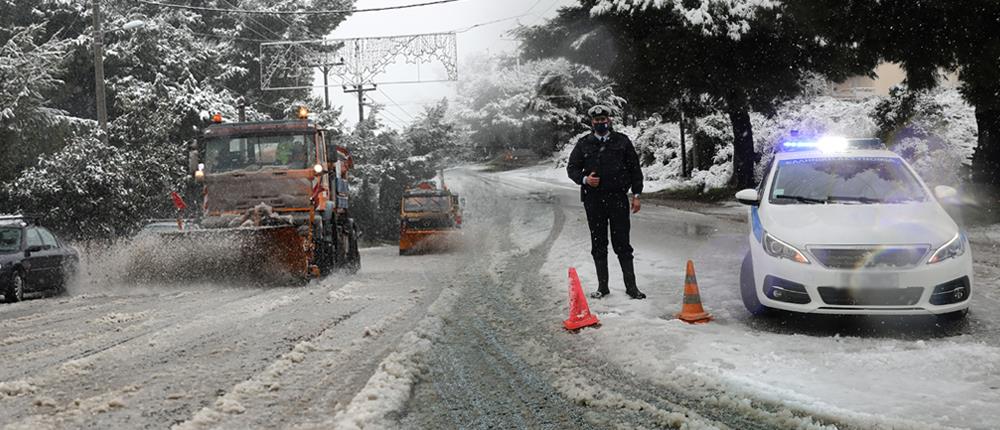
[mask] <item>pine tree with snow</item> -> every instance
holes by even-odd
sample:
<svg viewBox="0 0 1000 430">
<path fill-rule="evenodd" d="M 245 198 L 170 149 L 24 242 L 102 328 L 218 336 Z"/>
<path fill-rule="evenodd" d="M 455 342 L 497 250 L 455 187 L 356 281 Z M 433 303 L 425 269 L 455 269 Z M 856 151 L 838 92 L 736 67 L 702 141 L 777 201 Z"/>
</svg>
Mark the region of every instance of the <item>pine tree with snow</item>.
<svg viewBox="0 0 1000 430">
<path fill-rule="evenodd" d="M 561 9 L 557 17 L 545 24 L 521 30 L 519 34 L 525 43 L 524 55 L 529 58 L 564 56 L 596 68 L 615 80 L 621 93 L 641 117 L 669 111 L 682 99 L 699 107 L 724 112 L 729 118 L 734 137 L 733 186 L 750 188 L 754 183 L 754 165 L 756 158 L 751 112 L 771 113 L 780 102 L 794 97 L 803 90 L 804 77 L 816 71 L 835 79 L 866 71 L 854 61 L 842 61 L 855 55 L 849 47 L 829 45 L 802 26 L 788 13 L 788 4 L 774 0 L 704 0 L 700 1 L 660 0 L 655 1 L 581 0 L 579 6 Z"/>
</svg>

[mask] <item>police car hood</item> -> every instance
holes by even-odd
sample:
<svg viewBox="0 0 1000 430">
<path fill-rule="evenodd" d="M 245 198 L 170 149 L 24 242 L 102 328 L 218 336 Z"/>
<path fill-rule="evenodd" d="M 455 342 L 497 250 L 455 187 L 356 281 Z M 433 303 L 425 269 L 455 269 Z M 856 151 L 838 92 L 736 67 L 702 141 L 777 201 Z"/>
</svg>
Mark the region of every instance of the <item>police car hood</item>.
<svg viewBox="0 0 1000 430">
<path fill-rule="evenodd" d="M 771 205 L 758 212 L 763 228 L 774 236 L 797 247 L 805 247 L 819 245 L 885 245 L 925 244 L 936 247 L 944 244 L 953 238 L 959 230 L 957 225 L 936 201 L 899 204 L 807 204 Z"/>
</svg>

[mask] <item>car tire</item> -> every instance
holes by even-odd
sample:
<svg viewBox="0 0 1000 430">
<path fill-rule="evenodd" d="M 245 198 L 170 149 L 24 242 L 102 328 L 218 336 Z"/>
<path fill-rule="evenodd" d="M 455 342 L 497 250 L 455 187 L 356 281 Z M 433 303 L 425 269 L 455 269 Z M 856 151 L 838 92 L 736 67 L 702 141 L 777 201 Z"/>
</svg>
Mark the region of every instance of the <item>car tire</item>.
<svg viewBox="0 0 1000 430">
<path fill-rule="evenodd" d="M 24 290 L 24 278 L 20 272 L 15 272 L 12 277 L 10 283 L 4 293 L 4 298 L 7 303 L 15 303 L 23 300 Z"/>
<path fill-rule="evenodd" d="M 749 313 L 755 316 L 765 316 L 772 313 L 772 309 L 765 306 L 761 303 L 757 295 L 751 254 L 749 251 L 742 262 L 740 274 L 740 287 L 742 299 L 745 307 Z"/>
<path fill-rule="evenodd" d="M 354 274 L 361 270 L 361 261 L 358 240 L 359 240 L 359 236 L 355 227 L 349 236 L 349 240 L 347 260 L 346 269 L 349 274 Z"/>
</svg>

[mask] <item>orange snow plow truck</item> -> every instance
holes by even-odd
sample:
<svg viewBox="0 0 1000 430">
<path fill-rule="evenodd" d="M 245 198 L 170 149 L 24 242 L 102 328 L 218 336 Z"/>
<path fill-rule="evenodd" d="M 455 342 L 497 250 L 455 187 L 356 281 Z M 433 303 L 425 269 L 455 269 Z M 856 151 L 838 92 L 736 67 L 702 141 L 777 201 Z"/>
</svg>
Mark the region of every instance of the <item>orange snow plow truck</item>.
<svg viewBox="0 0 1000 430">
<path fill-rule="evenodd" d="M 255 280 L 276 275 L 304 280 L 338 269 L 354 272 L 359 269 L 358 230 L 349 212 L 348 172 L 352 166 L 352 159 L 346 148 L 325 143 L 325 130 L 309 120 L 306 108 L 300 108 L 296 120 L 224 123 L 217 113 L 189 157 L 195 180 L 201 184 L 203 198 L 199 228 L 160 233 L 163 248 L 172 248 L 171 257 L 183 256 L 172 270 L 187 273 L 226 275 L 250 275 Z"/>
<path fill-rule="evenodd" d="M 462 226 L 462 211 L 459 196 L 453 193 L 442 184 L 440 189 L 431 182 L 423 181 L 404 191 L 401 203 L 399 254 L 403 255 L 419 251 L 442 250 L 453 246 Z"/>
</svg>

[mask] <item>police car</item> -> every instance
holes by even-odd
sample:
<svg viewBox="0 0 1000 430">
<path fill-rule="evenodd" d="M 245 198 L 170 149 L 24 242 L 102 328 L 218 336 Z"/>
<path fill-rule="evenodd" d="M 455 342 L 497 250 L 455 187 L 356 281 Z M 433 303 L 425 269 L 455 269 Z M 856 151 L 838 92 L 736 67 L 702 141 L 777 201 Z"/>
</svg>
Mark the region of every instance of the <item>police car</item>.
<svg viewBox="0 0 1000 430">
<path fill-rule="evenodd" d="M 938 185 L 932 193 L 903 158 L 885 148 L 878 139 L 852 139 L 825 137 L 810 141 L 794 141 L 781 144 L 758 189 L 741 190 L 735 198 L 750 207 L 750 250 L 743 261 L 740 279 L 742 297 L 747 310 L 756 315 L 775 309 L 807 313 L 895 315 L 935 314 L 961 318 L 968 310 L 973 282 L 972 255 L 967 237 L 937 201 L 956 197 L 956 189 Z"/>
</svg>

